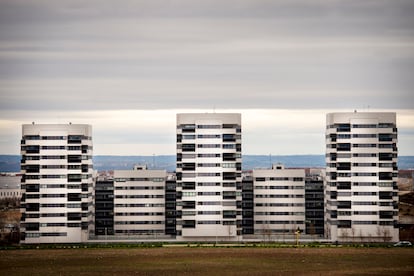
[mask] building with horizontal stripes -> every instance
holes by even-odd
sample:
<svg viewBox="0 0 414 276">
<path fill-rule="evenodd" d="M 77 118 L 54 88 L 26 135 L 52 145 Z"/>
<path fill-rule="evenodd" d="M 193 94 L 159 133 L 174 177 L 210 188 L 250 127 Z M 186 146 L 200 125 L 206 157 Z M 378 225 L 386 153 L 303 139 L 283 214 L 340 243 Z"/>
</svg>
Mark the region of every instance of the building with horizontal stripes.
<svg viewBox="0 0 414 276">
<path fill-rule="evenodd" d="M 399 237 L 398 222 L 398 194 L 397 179 L 398 175 L 397 160 L 397 137 L 396 114 L 384 112 L 379 113 L 371 112 L 353 112 L 349 113 L 331 113 L 326 116 L 326 171 L 325 204 L 326 208 L 325 217 L 327 228 L 325 233 L 328 239 L 333 241 L 376 242 L 385 242 L 398 241 Z"/>
<path fill-rule="evenodd" d="M 93 178 L 92 155 L 92 126 L 83 124 L 32 124 L 22 125 L 21 158 L 21 187 L 22 191 L 21 206 L 21 223 L 22 243 L 78 243 L 87 241 L 90 233 L 94 233 L 93 220 Z"/>
<path fill-rule="evenodd" d="M 177 228 L 177 238 L 181 240 L 219 240 L 238 241 L 242 233 L 241 194 L 242 189 L 241 162 L 241 114 L 235 113 L 187 113 L 177 115 L 177 166 L 176 170 L 177 182 L 176 190 L 177 194 Z"/>
<path fill-rule="evenodd" d="M 113 223 L 114 235 L 119 236 L 134 236 L 137 238 L 155 238 L 164 236 L 165 232 L 165 192 L 167 173 L 165 170 L 147 170 L 145 166 L 135 166 L 134 170 L 114 170 L 114 197 L 113 201 L 114 207 L 114 213 Z"/>
<path fill-rule="evenodd" d="M 282 164 L 273 165 L 271 169 L 254 169 L 252 174 L 253 178 L 253 205 L 254 233 L 256 237 L 261 237 L 272 240 L 283 238 L 284 235 L 291 234 L 298 230 L 305 231 L 305 169 L 285 169 Z"/>
</svg>

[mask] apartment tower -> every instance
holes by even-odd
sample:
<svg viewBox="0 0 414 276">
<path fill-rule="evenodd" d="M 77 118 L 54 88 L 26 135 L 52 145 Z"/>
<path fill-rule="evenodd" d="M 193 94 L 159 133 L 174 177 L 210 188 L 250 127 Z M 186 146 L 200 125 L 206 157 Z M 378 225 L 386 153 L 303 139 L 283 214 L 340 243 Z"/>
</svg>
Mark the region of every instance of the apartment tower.
<svg viewBox="0 0 414 276">
<path fill-rule="evenodd" d="M 77 243 L 86 241 L 90 231 L 94 232 L 93 221 L 93 215 L 92 195 L 93 191 L 92 166 L 92 126 L 82 124 L 33 124 L 22 125 L 21 156 L 21 170 L 22 174 L 21 185 L 22 193 L 21 208 L 22 216 L 21 221 L 22 243 Z"/>
<path fill-rule="evenodd" d="M 399 241 L 398 227 L 397 142 L 396 113 L 354 112 L 352 113 L 335 113 L 327 114 L 326 133 L 326 184 L 325 188 L 326 224 L 325 235 L 333 241 L 374 242 Z"/>
<path fill-rule="evenodd" d="M 241 234 L 241 199 L 241 115 L 232 113 L 210 113 L 196 114 L 177 114 L 177 185 L 176 189 L 177 203 L 177 240 L 231 240 L 236 241 Z"/>
</svg>

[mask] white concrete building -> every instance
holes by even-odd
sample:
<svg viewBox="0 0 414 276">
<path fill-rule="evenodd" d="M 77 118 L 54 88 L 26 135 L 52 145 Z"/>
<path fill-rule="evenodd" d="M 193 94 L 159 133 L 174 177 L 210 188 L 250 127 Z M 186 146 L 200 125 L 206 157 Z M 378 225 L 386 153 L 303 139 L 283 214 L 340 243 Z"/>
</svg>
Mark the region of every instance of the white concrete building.
<svg viewBox="0 0 414 276">
<path fill-rule="evenodd" d="M 241 114 L 227 113 L 195 113 L 190 114 L 177 114 L 177 240 L 237 240 L 241 234 Z"/>
<path fill-rule="evenodd" d="M 397 144 L 396 113 L 355 112 L 353 113 L 335 113 L 327 114 L 326 131 L 326 185 L 325 189 L 326 223 L 325 235 L 333 241 L 375 242 L 398 241 L 399 237 L 398 225 Z"/>
<path fill-rule="evenodd" d="M 114 170 L 114 230 L 115 236 L 134 236 L 137 238 L 155 238 L 160 237 L 165 234 L 165 189 L 167 174 L 166 170 L 147 170 L 145 166 L 135 166 L 133 170 Z"/>
<path fill-rule="evenodd" d="M 285 169 L 283 165 L 273 165 L 272 169 L 253 169 L 253 197 L 254 205 L 253 209 L 254 215 L 254 233 L 257 237 L 261 235 L 265 238 L 274 239 L 286 234 L 293 234 L 298 229 L 305 230 L 305 169 Z"/>
<path fill-rule="evenodd" d="M 22 125 L 21 153 L 22 157 L 21 166 L 22 179 L 21 186 L 22 191 L 21 210 L 22 214 L 21 229 L 24 238 L 21 243 L 77 243 L 87 241 L 89 231 L 93 231 L 93 212 L 92 197 L 93 193 L 92 164 L 92 126 L 82 124 L 33 124 Z"/>
</svg>

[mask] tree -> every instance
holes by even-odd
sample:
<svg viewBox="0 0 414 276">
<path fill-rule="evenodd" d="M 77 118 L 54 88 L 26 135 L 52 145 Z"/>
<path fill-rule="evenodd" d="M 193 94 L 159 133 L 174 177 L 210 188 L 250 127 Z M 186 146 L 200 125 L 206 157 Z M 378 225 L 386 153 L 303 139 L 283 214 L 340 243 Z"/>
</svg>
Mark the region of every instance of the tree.
<svg viewBox="0 0 414 276">
<path fill-rule="evenodd" d="M 384 242 L 388 242 L 391 238 L 391 234 L 389 230 L 389 229 L 384 226 L 383 228 L 382 226 L 382 237 Z"/>
</svg>

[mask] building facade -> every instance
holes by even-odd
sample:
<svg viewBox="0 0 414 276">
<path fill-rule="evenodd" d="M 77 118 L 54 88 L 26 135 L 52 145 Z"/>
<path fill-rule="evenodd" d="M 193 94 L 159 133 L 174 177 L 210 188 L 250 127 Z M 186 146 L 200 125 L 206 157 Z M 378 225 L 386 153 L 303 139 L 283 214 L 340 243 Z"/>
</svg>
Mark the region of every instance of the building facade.
<svg viewBox="0 0 414 276">
<path fill-rule="evenodd" d="M 114 170 L 114 233 L 118 236 L 134 236 L 138 238 L 155 238 L 164 236 L 165 232 L 165 190 L 167 174 L 165 170 L 148 170 L 144 167 L 135 166 L 134 170 Z"/>
<path fill-rule="evenodd" d="M 272 169 L 257 169 L 253 170 L 253 180 L 254 208 L 253 212 L 254 218 L 254 234 L 257 236 L 262 236 L 271 240 L 282 237 L 288 234 L 292 234 L 299 229 L 305 231 L 305 169 L 285 169 L 283 165 L 277 165 L 273 165 Z"/>
<path fill-rule="evenodd" d="M 333 241 L 383 242 L 390 241 L 399 241 L 398 226 L 398 195 L 397 178 L 398 174 L 397 161 L 397 138 L 396 113 L 365 113 L 355 112 L 353 113 L 335 113 L 327 114 L 326 133 L 326 162 L 325 211 L 326 228 L 325 235 Z"/>
<path fill-rule="evenodd" d="M 241 115 L 232 113 L 221 114 L 217 113 L 206 114 L 198 113 L 177 114 L 177 167 L 176 171 L 177 181 L 177 238 L 184 240 L 238 240 L 241 234 L 241 202 L 242 198 L 241 193 Z"/>
<path fill-rule="evenodd" d="M 306 212 L 305 216 L 306 224 L 306 229 L 305 233 L 314 236 L 323 237 L 325 228 L 324 207 L 324 170 L 310 169 L 306 176 L 305 181 L 305 204 Z"/>
<path fill-rule="evenodd" d="M 87 241 L 89 232 L 93 232 L 93 205 L 92 196 L 93 192 L 92 163 L 92 126 L 83 124 L 28 124 L 22 126 L 21 154 L 22 158 L 21 163 L 21 186 L 22 192 L 21 207 L 22 217 L 21 221 L 22 243 L 77 243 Z"/>
<path fill-rule="evenodd" d="M 114 180 L 109 178 L 102 178 L 98 177 L 95 182 L 95 205 L 94 203 L 95 209 L 94 215 L 95 221 L 95 236 L 102 236 L 114 235 Z"/>
</svg>

